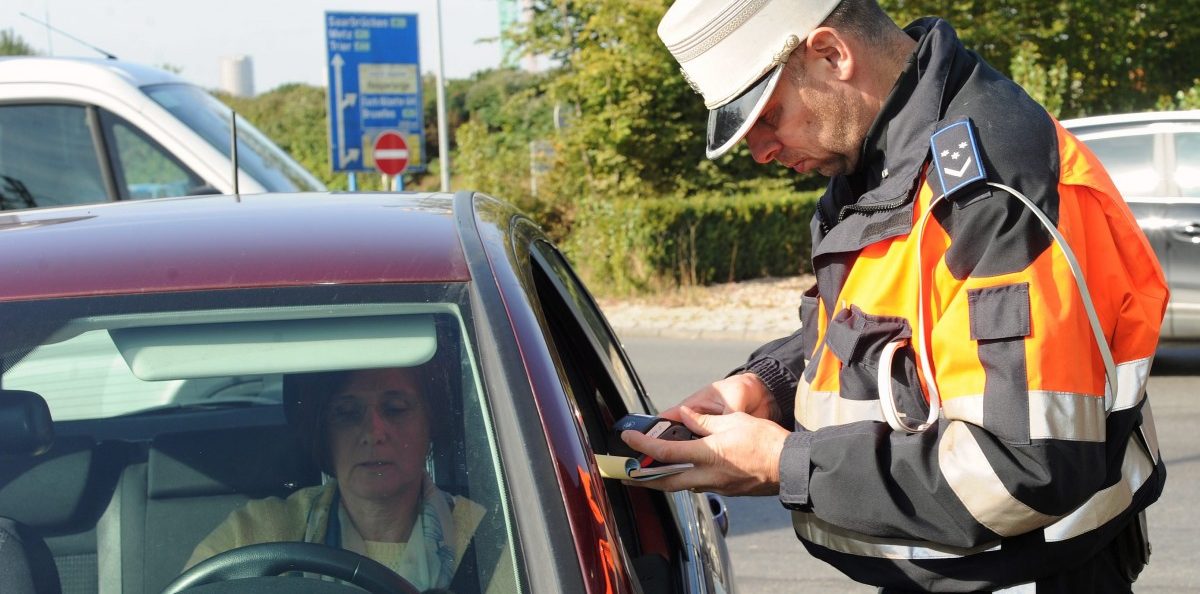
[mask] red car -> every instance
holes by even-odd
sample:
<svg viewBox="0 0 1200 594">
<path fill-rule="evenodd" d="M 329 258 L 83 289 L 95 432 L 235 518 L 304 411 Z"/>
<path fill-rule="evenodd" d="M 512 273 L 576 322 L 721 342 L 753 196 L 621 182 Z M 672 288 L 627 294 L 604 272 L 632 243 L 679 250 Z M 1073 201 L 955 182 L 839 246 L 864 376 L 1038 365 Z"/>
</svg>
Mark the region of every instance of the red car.
<svg viewBox="0 0 1200 594">
<path fill-rule="evenodd" d="M 197 544 L 231 513 L 253 499 L 287 496 L 323 482 L 322 471 L 286 421 L 283 386 L 289 374 L 417 365 L 434 357 L 448 364 L 448 388 L 437 395 L 437 441 L 423 464 L 439 490 L 474 501 L 484 511 L 449 589 L 459 592 L 732 592 L 735 588 L 723 537 L 728 522 L 721 499 L 707 494 L 661 493 L 600 477 L 592 452 L 607 453 L 618 438 L 610 427 L 626 413 L 654 411 L 611 328 L 564 258 L 531 221 L 503 203 L 479 194 L 380 194 L 213 196 L 21 211 L 0 216 L 0 388 L 0 515 L 24 537 L 22 555 L 37 590 L 79 593 L 350 591 L 347 581 L 373 591 L 414 591 L 408 583 L 355 553 L 319 544 L 276 543 L 237 548 L 183 571 Z"/>
</svg>

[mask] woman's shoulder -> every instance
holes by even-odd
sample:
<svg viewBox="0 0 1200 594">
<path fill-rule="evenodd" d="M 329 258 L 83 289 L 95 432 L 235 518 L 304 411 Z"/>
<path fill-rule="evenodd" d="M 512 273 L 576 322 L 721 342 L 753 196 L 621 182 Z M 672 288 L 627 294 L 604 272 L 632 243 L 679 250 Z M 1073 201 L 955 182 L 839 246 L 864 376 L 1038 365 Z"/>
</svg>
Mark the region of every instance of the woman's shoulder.
<svg viewBox="0 0 1200 594">
<path fill-rule="evenodd" d="M 252 515 L 286 513 L 284 514 L 298 513 L 307 514 L 314 504 L 326 491 L 328 487 L 324 485 L 317 485 L 299 489 L 285 498 L 271 497 L 247 501 L 236 513 L 242 513 Z"/>
<path fill-rule="evenodd" d="M 298 490 L 284 499 L 273 497 L 249 501 L 230 513 L 196 548 L 186 566 L 189 567 L 220 552 L 256 543 L 301 540 L 305 534 L 307 514 L 330 487 L 315 486 Z"/>
<path fill-rule="evenodd" d="M 461 558 L 475 533 L 487 510 L 482 505 L 463 496 L 451 495 L 452 516 L 454 523 L 456 550 L 456 558 Z"/>
<path fill-rule="evenodd" d="M 449 495 L 451 502 L 452 513 L 456 519 L 460 518 L 482 518 L 486 510 L 482 505 L 466 497 L 459 495 Z"/>
<path fill-rule="evenodd" d="M 295 540 L 303 537 L 307 522 L 307 518 L 316 503 L 328 490 L 328 486 L 314 486 L 299 489 L 284 499 L 273 497 L 248 501 L 240 508 L 232 512 L 226 522 L 233 532 L 246 539 L 258 541 L 285 540 Z"/>
</svg>

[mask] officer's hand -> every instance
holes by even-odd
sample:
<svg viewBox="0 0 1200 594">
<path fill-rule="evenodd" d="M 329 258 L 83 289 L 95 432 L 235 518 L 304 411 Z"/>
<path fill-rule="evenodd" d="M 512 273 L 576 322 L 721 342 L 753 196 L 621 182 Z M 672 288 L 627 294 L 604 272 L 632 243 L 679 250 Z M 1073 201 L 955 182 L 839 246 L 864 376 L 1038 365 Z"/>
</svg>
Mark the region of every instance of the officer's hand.
<svg viewBox="0 0 1200 594">
<path fill-rule="evenodd" d="M 693 463 L 695 468 L 653 481 L 640 481 L 632 484 L 667 491 L 685 490 L 709 491 L 727 495 L 777 495 L 779 488 L 779 460 L 788 431 L 772 421 L 755 417 L 743 412 L 720 414 L 704 414 L 687 407 L 679 407 L 681 419 L 699 439 L 684 441 L 660 440 L 635 431 L 623 431 L 621 437 L 629 446 L 664 463 Z"/>
<path fill-rule="evenodd" d="M 760 379 L 752 373 L 743 373 L 719 380 L 708 385 L 689 396 L 677 405 L 662 412 L 659 416 L 683 422 L 681 408 L 686 407 L 704 415 L 721 415 L 740 412 L 759 418 L 779 421 L 779 412 L 774 398 Z"/>
</svg>

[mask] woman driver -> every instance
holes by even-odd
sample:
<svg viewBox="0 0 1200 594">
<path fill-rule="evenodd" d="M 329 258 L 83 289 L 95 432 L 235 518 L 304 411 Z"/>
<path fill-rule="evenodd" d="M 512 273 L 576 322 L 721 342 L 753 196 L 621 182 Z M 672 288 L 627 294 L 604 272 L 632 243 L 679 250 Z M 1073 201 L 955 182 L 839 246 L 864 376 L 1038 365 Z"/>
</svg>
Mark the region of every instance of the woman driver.
<svg viewBox="0 0 1200 594">
<path fill-rule="evenodd" d="M 337 480 L 300 490 L 283 500 L 276 498 L 252 501 L 233 513 L 198 545 L 187 563 L 189 567 L 220 552 L 256 543 L 286 541 L 317 542 L 354 551 L 386 565 L 421 590 L 447 587 L 485 510 L 468 499 L 439 491 L 425 469 L 433 438 L 433 390 L 429 389 L 432 364 L 417 368 L 393 368 L 284 376 L 284 392 L 289 421 L 298 428 L 322 470 Z"/>
</svg>

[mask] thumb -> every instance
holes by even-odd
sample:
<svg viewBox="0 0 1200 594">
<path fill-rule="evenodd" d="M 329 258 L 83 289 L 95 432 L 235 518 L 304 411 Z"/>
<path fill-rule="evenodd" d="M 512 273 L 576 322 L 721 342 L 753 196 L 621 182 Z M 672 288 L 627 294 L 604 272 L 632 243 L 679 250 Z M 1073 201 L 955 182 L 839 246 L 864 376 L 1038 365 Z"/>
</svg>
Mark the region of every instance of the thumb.
<svg viewBox="0 0 1200 594">
<path fill-rule="evenodd" d="M 720 418 L 724 415 L 712 415 L 699 412 L 687 406 L 680 406 L 680 412 L 681 420 L 694 435 L 699 438 L 705 437 L 711 434 L 716 430 L 715 426 L 720 424 Z"/>
</svg>

